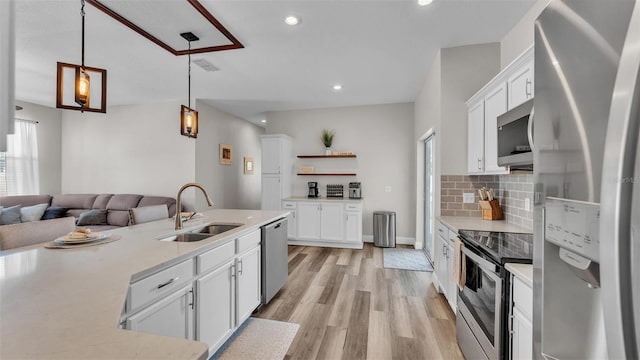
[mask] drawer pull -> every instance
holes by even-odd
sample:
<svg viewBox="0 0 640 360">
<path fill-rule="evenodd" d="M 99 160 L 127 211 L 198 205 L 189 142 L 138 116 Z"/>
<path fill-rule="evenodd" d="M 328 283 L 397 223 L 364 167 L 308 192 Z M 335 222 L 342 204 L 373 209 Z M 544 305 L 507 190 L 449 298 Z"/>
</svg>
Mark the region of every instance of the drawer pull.
<svg viewBox="0 0 640 360">
<path fill-rule="evenodd" d="M 171 284 L 180 278 L 178 277 L 174 277 L 176 278 L 172 278 L 166 282 L 157 286 L 157 289 L 161 289 Z"/>
</svg>

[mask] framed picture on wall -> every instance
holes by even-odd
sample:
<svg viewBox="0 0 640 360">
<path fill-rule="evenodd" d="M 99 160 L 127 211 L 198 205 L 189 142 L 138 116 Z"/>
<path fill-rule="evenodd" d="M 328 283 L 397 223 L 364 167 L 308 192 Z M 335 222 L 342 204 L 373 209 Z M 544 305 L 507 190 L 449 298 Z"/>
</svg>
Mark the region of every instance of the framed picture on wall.
<svg viewBox="0 0 640 360">
<path fill-rule="evenodd" d="M 232 146 L 230 145 L 224 144 L 220 144 L 219 147 L 219 160 L 220 164 L 223 164 L 228 165 L 232 164 Z"/>
<path fill-rule="evenodd" d="M 254 161 L 252 157 L 244 157 L 244 174 L 253 174 L 254 172 Z"/>
</svg>

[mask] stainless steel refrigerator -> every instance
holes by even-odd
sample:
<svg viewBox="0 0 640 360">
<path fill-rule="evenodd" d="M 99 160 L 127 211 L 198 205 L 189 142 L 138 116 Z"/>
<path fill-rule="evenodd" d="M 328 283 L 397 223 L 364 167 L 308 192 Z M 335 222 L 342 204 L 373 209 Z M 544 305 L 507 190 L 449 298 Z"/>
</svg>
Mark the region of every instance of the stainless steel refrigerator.
<svg viewBox="0 0 640 360">
<path fill-rule="evenodd" d="M 640 359 L 640 150 L 638 143 L 640 128 L 639 108 L 640 96 L 640 0 L 552 0 L 535 23 L 534 172 L 534 293 L 533 344 L 534 358 L 579 359 Z"/>
</svg>

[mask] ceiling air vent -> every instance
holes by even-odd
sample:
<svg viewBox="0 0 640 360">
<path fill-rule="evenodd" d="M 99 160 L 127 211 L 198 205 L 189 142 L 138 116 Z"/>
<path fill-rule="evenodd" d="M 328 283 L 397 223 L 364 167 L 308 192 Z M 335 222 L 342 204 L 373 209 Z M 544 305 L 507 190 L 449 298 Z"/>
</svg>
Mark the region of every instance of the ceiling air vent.
<svg viewBox="0 0 640 360">
<path fill-rule="evenodd" d="M 193 60 L 192 62 L 204 70 L 210 72 L 216 71 L 220 70 L 211 63 L 205 59 L 196 59 L 198 60 Z"/>
</svg>

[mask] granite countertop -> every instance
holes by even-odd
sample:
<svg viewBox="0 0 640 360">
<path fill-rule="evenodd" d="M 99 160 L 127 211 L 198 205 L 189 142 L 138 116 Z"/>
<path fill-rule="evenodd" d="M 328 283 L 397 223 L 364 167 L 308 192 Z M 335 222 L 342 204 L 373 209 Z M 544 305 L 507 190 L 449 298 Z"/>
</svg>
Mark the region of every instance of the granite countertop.
<svg viewBox="0 0 640 360">
<path fill-rule="evenodd" d="M 164 220 L 111 230 L 107 233 L 121 235 L 120 240 L 100 245 L 74 249 L 46 249 L 39 244 L 18 252 L 0 253 L 0 343 L 0 359 L 27 358 L 81 358 L 85 359 L 104 358 L 205 359 L 208 355 L 208 347 L 205 343 L 124 330 L 118 328 L 130 282 L 155 272 L 159 268 L 171 265 L 211 249 L 287 215 L 285 211 L 226 210 L 205 211 L 203 218 L 185 222 L 183 232 L 193 231 L 211 222 L 238 223 L 244 225 L 200 242 L 164 242 L 155 240 L 175 233 L 173 220 Z"/>
<path fill-rule="evenodd" d="M 505 268 L 515 276 L 521 280 L 530 287 L 533 287 L 533 265 L 531 264 L 509 263 L 505 263 Z"/>
<path fill-rule="evenodd" d="M 508 223 L 504 220 L 484 220 L 479 217 L 444 216 L 439 216 L 436 218 L 457 232 L 464 229 L 468 230 L 487 231 L 503 232 L 526 233 L 532 233 L 532 230 Z"/>
</svg>

